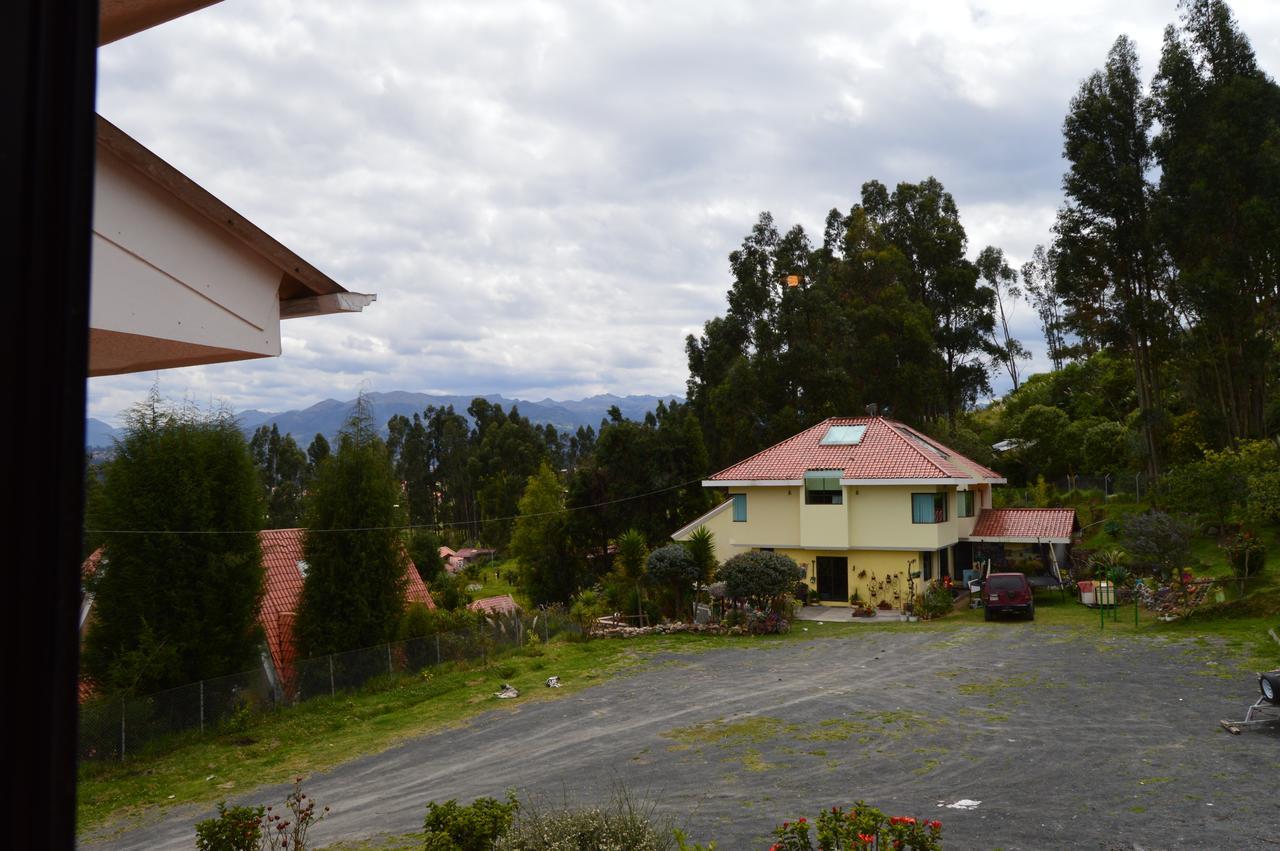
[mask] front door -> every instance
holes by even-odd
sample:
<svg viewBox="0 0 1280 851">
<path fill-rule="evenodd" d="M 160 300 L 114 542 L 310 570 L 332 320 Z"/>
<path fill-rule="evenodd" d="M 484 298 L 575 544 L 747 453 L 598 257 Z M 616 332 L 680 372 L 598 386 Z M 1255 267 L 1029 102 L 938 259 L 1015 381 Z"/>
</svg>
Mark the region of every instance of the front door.
<svg viewBox="0 0 1280 851">
<path fill-rule="evenodd" d="M 816 561 L 817 587 L 820 600 L 848 603 L 849 599 L 848 582 L 848 557 L 827 557 L 819 556 Z"/>
</svg>

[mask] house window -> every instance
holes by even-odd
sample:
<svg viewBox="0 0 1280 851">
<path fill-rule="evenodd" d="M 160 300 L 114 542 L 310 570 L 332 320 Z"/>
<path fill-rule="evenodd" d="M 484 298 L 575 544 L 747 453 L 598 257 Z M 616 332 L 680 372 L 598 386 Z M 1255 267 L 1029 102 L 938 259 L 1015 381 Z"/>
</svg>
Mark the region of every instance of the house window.
<svg viewBox="0 0 1280 851">
<path fill-rule="evenodd" d="M 913 493 L 912 498 L 912 522 L 917 524 L 928 523 L 941 523 L 947 521 L 947 504 L 946 493 Z"/>
<path fill-rule="evenodd" d="M 957 494 L 957 513 L 959 517 L 974 517 L 975 495 L 973 491 L 959 491 Z"/>
<path fill-rule="evenodd" d="M 811 471 L 805 473 L 805 503 L 809 505 L 840 505 L 843 501 L 843 492 L 840 482 L 841 471 Z"/>
<path fill-rule="evenodd" d="M 733 494 L 731 497 L 733 504 L 733 522 L 747 522 L 747 498 L 746 494 Z"/>
<path fill-rule="evenodd" d="M 933 577 L 933 552 L 921 552 L 921 577 L 924 582 L 929 582 Z"/>
</svg>

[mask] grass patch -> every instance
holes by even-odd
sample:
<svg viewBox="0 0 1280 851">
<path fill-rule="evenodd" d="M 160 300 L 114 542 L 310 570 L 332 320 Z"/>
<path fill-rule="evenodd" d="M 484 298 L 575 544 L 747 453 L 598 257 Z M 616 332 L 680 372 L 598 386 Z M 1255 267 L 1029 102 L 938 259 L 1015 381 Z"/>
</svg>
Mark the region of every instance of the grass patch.
<svg viewBox="0 0 1280 851">
<path fill-rule="evenodd" d="M 772 716 L 756 716 L 738 721 L 730 722 L 718 720 L 692 726 L 676 728 L 662 733 L 663 737 L 673 739 L 683 750 L 702 744 L 708 744 L 726 747 L 750 744 L 760 744 L 797 729 L 797 725 L 790 724 Z"/>
<path fill-rule="evenodd" d="M 634 641 L 551 642 L 536 659 L 516 652 L 488 665 L 446 665 L 412 676 L 386 681 L 383 688 L 319 698 L 257 718 L 244 733 L 205 736 L 189 735 L 154 744 L 153 751 L 121 762 L 82 763 L 79 774 L 77 826 L 82 833 L 155 807 L 215 800 L 263 785 L 285 782 L 294 775 L 307 775 L 361 755 L 379 752 L 405 739 L 461 723 L 480 712 L 565 696 L 639 664 L 646 650 Z M 498 700 L 491 696 L 505 680 L 522 691 L 516 700 Z M 549 666 L 561 677 L 563 689 L 545 689 L 543 669 Z"/>
</svg>

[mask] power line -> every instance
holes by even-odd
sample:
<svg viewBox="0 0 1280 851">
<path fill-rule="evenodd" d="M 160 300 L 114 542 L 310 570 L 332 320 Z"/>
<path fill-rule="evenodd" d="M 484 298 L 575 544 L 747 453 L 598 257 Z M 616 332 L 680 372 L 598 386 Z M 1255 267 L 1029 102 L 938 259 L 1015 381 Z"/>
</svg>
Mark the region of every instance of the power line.
<svg viewBox="0 0 1280 851">
<path fill-rule="evenodd" d="M 477 522 L 500 522 L 525 518 L 544 517 L 600 508 L 645 498 L 680 489 L 701 482 L 703 477 L 640 494 L 581 506 L 567 507 L 552 511 L 485 519 L 481 521 L 454 521 L 439 523 L 320 529 L 307 529 L 310 533 L 341 533 L 387 531 L 406 531 L 422 529 L 432 529 L 473 525 Z M 260 531 L 272 530 L 148 530 L 126 529 L 87 529 L 85 534 L 163 534 L 186 535 L 233 535 L 256 534 Z"/>
</svg>

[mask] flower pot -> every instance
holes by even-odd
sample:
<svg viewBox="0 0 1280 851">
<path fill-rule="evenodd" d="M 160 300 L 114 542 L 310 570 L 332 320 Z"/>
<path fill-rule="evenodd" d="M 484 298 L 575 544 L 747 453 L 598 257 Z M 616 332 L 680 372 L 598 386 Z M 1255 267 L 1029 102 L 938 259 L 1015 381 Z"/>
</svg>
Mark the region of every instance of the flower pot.
<svg viewBox="0 0 1280 851">
<path fill-rule="evenodd" d="M 909 615 L 907 619 L 911 622 L 917 622 L 919 619 L 917 615 Z"/>
</svg>

